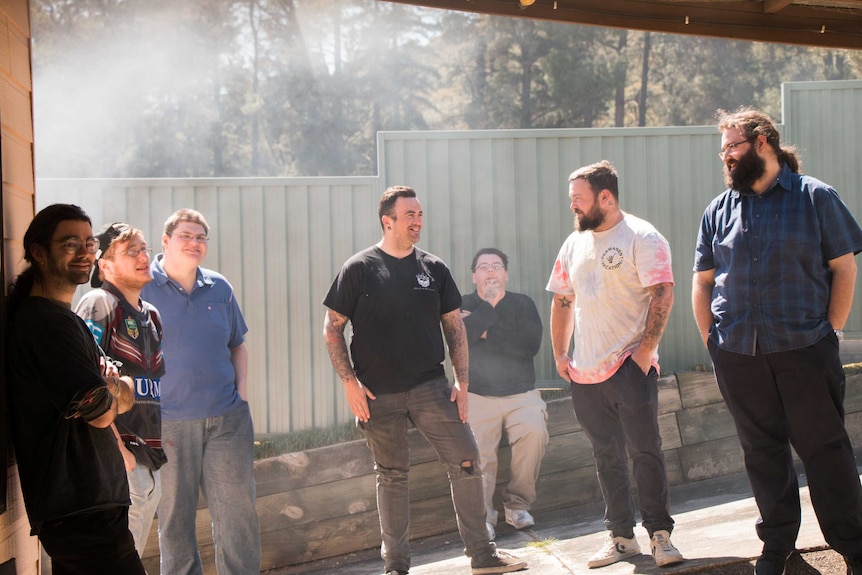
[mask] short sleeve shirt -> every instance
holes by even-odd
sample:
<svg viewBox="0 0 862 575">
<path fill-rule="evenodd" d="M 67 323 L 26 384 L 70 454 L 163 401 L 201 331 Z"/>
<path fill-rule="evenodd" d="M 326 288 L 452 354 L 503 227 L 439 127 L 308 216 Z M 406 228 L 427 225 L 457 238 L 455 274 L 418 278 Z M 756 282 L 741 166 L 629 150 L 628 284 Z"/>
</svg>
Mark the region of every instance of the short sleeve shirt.
<svg viewBox="0 0 862 575">
<path fill-rule="evenodd" d="M 651 298 L 649 287 L 662 283 L 673 283 L 670 248 L 666 239 L 648 222 L 626 213 L 623 220 L 611 229 L 602 231 L 575 231 L 565 241 L 557 257 L 546 289 L 550 292 L 574 297 L 574 352 L 569 371 L 574 382 L 581 383 L 600 383 L 608 379 L 639 344 L 643 336 Z M 651 360 L 658 370 L 658 353 Z"/>
<path fill-rule="evenodd" d="M 793 173 L 784 165 L 773 188 L 759 195 L 729 189 L 713 200 L 703 213 L 697 242 L 694 271 L 716 270 L 711 305 L 714 322 L 710 336 L 720 347 L 735 353 L 753 355 L 758 347 L 764 354 L 805 348 L 825 336 L 832 328 L 827 319 L 832 274 L 828 266 L 829 260 L 862 250 L 862 231 L 847 207 L 832 188 L 815 178 Z"/>
<path fill-rule="evenodd" d="M 444 375 L 443 363 L 445 356 L 441 327 L 441 316 L 461 307 L 461 296 L 448 268 L 438 257 L 415 248 L 411 255 L 397 259 L 374 246 L 356 254 L 347 261 L 334 281 L 323 303 L 327 307 L 350 319 L 353 331 L 350 350 L 357 378 L 375 394 L 403 391 Z"/>
<path fill-rule="evenodd" d="M 163 349 L 166 372 L 161 379 L 161 404 L 163 420 L 179 420 L 202 419 L 222 415 L 238 407 L 242 401 L 236 388 L 236 375 L 231 358 L 231 348 L 241 345 L 248 330 L 231 285 L 224 276 L 208 269 L 198 268 L 197 277 L 192 293 L 188 293 L 176 282 L 168 277 L 163 266 L 163 253 L 150 264 L 154 279 L 143 288 L 141 297 L 152 304 L 159 310 L 163 324 Z"/>
<path fill-rule="evenodd" d="M 82 398 L 91 390 L 105 385 L 99 366 L 99 350 L 84 322 L 69 309 L 42 297 L 25 297 L 10 324 L 7 342 L 8 395 L 10 402 L 9 415 L 25 506 L 34 534 L 38 533 L 45 521 L 71 514 L 112 507 L 129 505 L 129 494 L 124 464 L 111 428 L 95 428 L 79 417 L 71 417 L 73 402 Z M 101 413 L 111 404 L 106 403 Z"/>
</svg>

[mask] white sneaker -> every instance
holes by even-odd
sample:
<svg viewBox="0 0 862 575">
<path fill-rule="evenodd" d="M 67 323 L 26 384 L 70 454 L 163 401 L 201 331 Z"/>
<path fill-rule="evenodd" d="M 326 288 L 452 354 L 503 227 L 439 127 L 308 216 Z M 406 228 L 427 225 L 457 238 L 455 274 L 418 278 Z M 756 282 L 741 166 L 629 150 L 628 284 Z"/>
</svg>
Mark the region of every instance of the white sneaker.
<svg viewBox="0 0 862 575">
<path fill-rule="evenodd" d="M 514 509 L 504 508 L 506 522 L 511 525 L 516 529 L 521 530 L 535 525 L 534 519 L 527 509 Z"/>
<path fill-rule="evenodd" d="M 496 537 L 495 525 L 490 522 L 486 522 L 486 526 L 488 534 L 488 536 L 490 541 L 494 541 Z"/>
<path fill-rule="evenodd" d="M 630 539 L 622 537 L 615 537 L 609 532 L 608 537 L 600 550 L 588 559 L 587 566 L 591 568 L 603 567 L 624 559 L 640 554 L 641 552 L 638 542 L 634 537 Z"/>
<path fill-rule="evenodd" d="M 657 566 L 661 567 L 682 562 L 684 558 L 680 552 L 670 541 L 670 533 L 665 530 L 659 530 L 654 532 L 650 542 L 651 551 Z"/>
</svg>

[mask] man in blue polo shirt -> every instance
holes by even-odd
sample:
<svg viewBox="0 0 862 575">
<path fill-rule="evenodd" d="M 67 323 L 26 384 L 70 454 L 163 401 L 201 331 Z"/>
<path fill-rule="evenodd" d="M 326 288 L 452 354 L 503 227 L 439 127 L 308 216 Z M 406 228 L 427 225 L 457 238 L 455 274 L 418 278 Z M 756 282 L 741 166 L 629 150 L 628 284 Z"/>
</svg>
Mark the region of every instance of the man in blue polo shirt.
<svg viewBox="0 0 862 575">
<path fill-rule="evenodd" d="M 852 304 L 856 275 L 855 255 L 862 249 L 862 230 L 831 186 L 800 173 L 795 151 L 779 144 L 779 134 L 767 114 L 745 107 L 735 112 L 718 111 L 727 190 L 712 201 L 702 217 L 696 250 L 692 299 L 696 322 L 713 361 L 717 382 L 734 420 L 744 453 L 745 466 L 760 513 L 756 528 L 764 549 L 754 568 L 757 575 L 782 575 L 789 555 L 793 552 L 800 524 L 799 488 L 792 461 L 791 444 L 805 465 L 812 502 L 826 542 L 845 557 L 849 573 L 862 574 L 862 518 L 860 485 L 852 447 L 844 426 L 844 377 L 838 348 Z"/>
<path fill-rule="evenodd" d="M 253 474 L 253 427 L 246 394 L 248 353 L 243 340 L 247 328 L 230 284 L 221 274 L 200 267 L 207 253 L 208 226 L 202 214 L 194 210 L 182 209 L 170 216 L 165 224 L 162 240 L 163 252 L 151 264 L 153 280 L 143 288 L 142 298 L 159 308 L 163 321 L 163 349 L 167 373 L 161 378 L 162 440 L 168 462 L 161 469 L 163 493 L 158 509 L 161 572 L 173 575 L 200 575 L 202 568 L 196 539 L 195 522 L 199 488 L 206 497 L 212 524 L 217 572 L 221 575 L 259 575 L 261 557 L 259 523 L 255 508 L 255 486 Z"/>
</svg>

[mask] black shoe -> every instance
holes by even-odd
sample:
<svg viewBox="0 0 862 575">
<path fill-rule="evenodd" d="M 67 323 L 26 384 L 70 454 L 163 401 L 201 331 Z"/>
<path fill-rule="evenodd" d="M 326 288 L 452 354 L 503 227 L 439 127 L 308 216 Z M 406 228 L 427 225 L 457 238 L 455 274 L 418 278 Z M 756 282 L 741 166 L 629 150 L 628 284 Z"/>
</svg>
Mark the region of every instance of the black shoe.
<svg viewBox="0 0 862 575">
<path fill-rule="evenodd" d="M 756 561 L 754 571 L 755 575 L 784 575 L 786 563 L 793 551 L 775 551 L 765 550 Z"/>
<path fill-rule="evenodd" d="M 387 570 L 384 575 L 408 575 L 408 571 L 394 570 Z"/>
<path fill-rule="evenodd" d="M 862 555 L 847 555 L 849 556 L 844 556 L 845 562 L 847 566 L 847 575 L 862 575 Z"/>
</svg>

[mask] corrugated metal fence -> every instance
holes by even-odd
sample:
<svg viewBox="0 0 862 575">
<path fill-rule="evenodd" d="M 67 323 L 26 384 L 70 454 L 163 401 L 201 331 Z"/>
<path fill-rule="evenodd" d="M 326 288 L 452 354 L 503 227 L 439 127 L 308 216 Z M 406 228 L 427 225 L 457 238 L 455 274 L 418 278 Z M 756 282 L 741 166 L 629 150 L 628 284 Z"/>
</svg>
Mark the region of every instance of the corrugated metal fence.
<svg viewBox="0 0 862 575">
<path fill-rule="evenodd" d="M 676 303 L 661 349 L 663 371 L 683 371 L 708 361 L 692 319 L 690 296 L 693 252 L 700 215 L 710 199 L 723 190 L 718 134 L 714 126 L 651 128 L 453 132 L 392 132 L 379 134 L 379 177 L 351 178 L 78 180 L 37 180 L 37 207 L 60 201 L 78 203 L 88 211 L 97 227 L 113 221 L 126 221 L 144 230 L 151 245 L 158 251 L 163 223 L 168 215 L 182 206 L 203 211 L 212 228 L 207 266 L 220 270 L 233 282 L 249 324 L 250 390 L 253 414 L 258 432 L 277 432 L 328 426 L 351 419 L 322 341 L 322 299 L 340 265 L 351 254 L 379 240 L 380 230 L 376 215 L 378 198 L 387 185 L 404 184 L 416 187 L 426 215 L 421 246 L 447 260 L 463 292 L 472 291 L 469 264 L 476 249 L 494 245 L 510 255 L 510 289 L 533 296 L 547 325 L 550 298 L 544 289 L 554 256 L 573 225 L 567 197 L 567 174 L 583 165 L 603 159 L 613 161 L 620 173 L 620 199 L 623 209 L 651 221 L 670 241 L 674 257 Z M 862 180 L 858 143 L 862 129 L 862 81 L 784 84 L 783 91 L 783 139 L 801 148 L 805 171 L 835 186 L 855 214 L 862 218 L 862 199 L 856 188 Z M 558 382 L 547 336 L 536 361 L 540 381 Z M 846 331 L 862 333 L 862 313 L 856 304 Z"/>
</svg>

